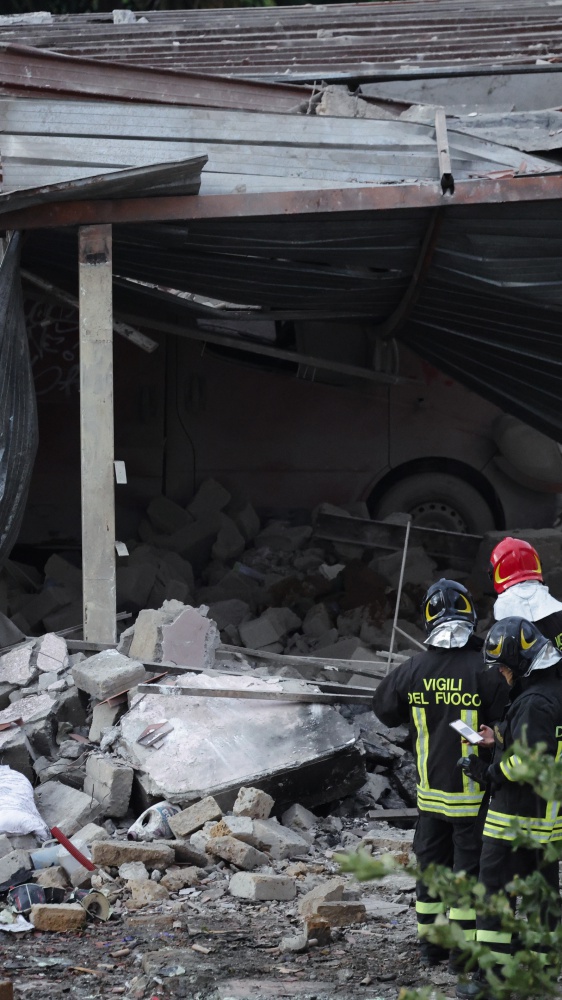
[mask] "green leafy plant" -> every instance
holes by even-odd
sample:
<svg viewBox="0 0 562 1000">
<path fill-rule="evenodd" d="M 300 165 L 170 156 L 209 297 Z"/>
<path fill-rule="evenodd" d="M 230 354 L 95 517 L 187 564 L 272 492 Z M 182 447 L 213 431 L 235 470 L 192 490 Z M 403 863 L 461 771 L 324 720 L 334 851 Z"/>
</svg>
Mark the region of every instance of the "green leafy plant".
<svg viewBox="0 0 562 1000">
<path fill-rule="evenodd" d="M 447 949 L 461 949 L 463 965 L 468 973 L 478 966 L 486 972 L 490 994 L 500 1000 L 514 992 L 522 1000 L 533 997 L 544 998 L 559 996 L 557 980 L 562 966 L 562 926 L 560 922 L 560 899 L 538 870 L 525 878 L 515 877 L 506 887 L 506 893 L 487 897 L 484 886 L 474 878 L 438 865 L 432 865 L 424 870 L 423 879 L 433 897 L 443 902 L 445 907 L 474 908 L 477 915 L 500 918 L 502 930 L 511 934 L 517 949 L 507 960 L 502 981 L 494 972 L 494 959 L 489 948 L 481 943 L 465 941 L 458 926 L 449 923 L 445 916 L 439 916 L 428 931 L 428 940 Z M 537 794 L 548 801 L 562 801 L 562 761 L 554 761 L 543 744 L 530 748 L 523 742 L 518 742 L 509 750 L 509 756 L 516 755 L 519 760 L 514 773 L 517 781 L 531 784 Z M 397 871 L 404 872 L 419 880 L 423 876 L 419 868 L 415 863 L 401 863 L 390 854 L 374 860 L 367 852 L 360 850 L 353 854 L 336 855 L 341 871 L 351 873 L 360 881 L 378 879 Z M 531 834 L 524 821 L 513 819 L 511 826 L 514 835 L 513 848 L 523 847 L 538 851 L 542 865 L 562 858 L 562 840 L 540 845 Z M 438 1000 L 442 995 L 435 992 L 434 986 L 420 989 L 402 989 L 398 1000 Z M 558 919 L 554 930 L 549 930 L 546 919 L 549 915 Z M 519 901 L 516 912 L 511 908 L 510 899 Z M 550 958 L 545 963 L 545 952 Z"/>
</svg>

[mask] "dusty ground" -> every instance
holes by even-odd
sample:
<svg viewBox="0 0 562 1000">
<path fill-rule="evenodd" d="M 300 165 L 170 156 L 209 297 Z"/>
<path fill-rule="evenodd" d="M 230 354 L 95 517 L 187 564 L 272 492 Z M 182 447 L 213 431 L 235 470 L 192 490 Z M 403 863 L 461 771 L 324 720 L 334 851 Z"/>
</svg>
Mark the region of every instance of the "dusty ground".
<svg viewBox="0 0 562 1000">
<path fill-rule="evenodd" d="M 447 996 L 454 997 L 454 979 L 445 973 L 445 965 L 429 972 L 420 966 L 416 944 L 414 899 L 411 880 L 403 876 L 390 876 L 381 883 L 348 884 L 373 911 L 362 924 L 333 931 L 333 941 L 329 947 L 313 947 L 301 954 L 279 948 L 282 937 L 298 933 L 300 926 L 295 903 L 241 903 L 227 894 L 227 870 L 188 896 L 131 913 L 116 914 L 105 924 L 89 924 L 84 934 L 52 934 L 0 935 L 0 957 L 6 975 L 13 980 L 15 1000 L 49 1000 L 65 995 L 84 1000 L 121 996 L 138 1000 L 165 1000 L 176 997 L 197 1000 L 260 1000 L 267 997 L 326 998 L 336 997 L 348 1000 L 379 1000 L 397 997 L 402 986 L 416 987 L 432 983 Z M 314 877 L 331 878 L 339 871 L 333 861 L 326 861 L 323 872 L 316 863 Z M 381 906 L 391 903 L 392 915 L 380 915 Z"/>
</svg>

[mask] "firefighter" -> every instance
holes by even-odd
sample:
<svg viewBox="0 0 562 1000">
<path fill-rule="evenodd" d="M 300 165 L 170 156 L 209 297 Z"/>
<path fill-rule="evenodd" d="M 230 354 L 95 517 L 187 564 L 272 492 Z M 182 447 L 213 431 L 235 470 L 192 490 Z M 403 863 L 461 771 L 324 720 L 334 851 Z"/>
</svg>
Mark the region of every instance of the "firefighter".
<svg viewBox="0 0 562 1000">
<path fill-rule="evenodd" d="M 460 750 L 465 757 L 478 756 L 478 747 L 467 744 L 449 724 L 460 719 L 477 731 L 483 721 L 492 722 L 502 715 L 508 690 L 500 675 L 486 670 L 482 657 L 482 640 L 474 635 L 477 618 L 472 598 L 465 587 L 453 580 L 441 579 L 429 588 L 422 605 L 427 651 L 414 656 L 392 671 L 379 685 L 374 696 L 374 712 L 388 726 L 409 723 L 417 771 L 417 799 L 418 817 L 413 846 L 420 869 L 435 863 L 476 876 L 478 872 L 483 818 L 483 792 L 478 783 L 454 767 Z M 445 909 L 444 904 L 432 896 L 421 879 L 416 886 L 416 910 L 422 962 L 432 966 L 447 958 L 448 953 L 426 939 L 427 930 Z M 475 939 L 475 912 L 452 907 L 448 917 L 462 928 L 467 939 Z M 451 969 L 455 966 L 456 955 L 451 955 Z"/>
<path fill-rule="evenodd" d="M 490 557 L 489 573 L 498 596 L 494 606 L 494 617 L 496 621 L 512 616 L 524 618 L 535 623 L 539 629 L 558 649 L 562 650 L 562 604 L 549 594 L 549 589 L 543 582 L 541 563 L 537 552 L 527 541 L 506 536 L 493 550 Z"/>
<path fill-rule="evenodd" d="M 558 861 L 543 865 L 541 846 L 562 839 L 562 817 L 559 813 L 559 803 L 542 800 L 530 784 L 517 782 L 517 756 L 507 756 L 515 740 L 525 740 L 530 747 L 544 742 L 548 753 L 557 761 L 562 754 L 562 686 L 560 682 L 562 655 L 534 624 L 520 617 L 507 617 L 492 626 L 486 639 L 484 651 L 485 662 L 490 667 L 496 666 L 511 689 L 503 721 L 495 727 L 496 747 L 492 764 L 470 757 L 459 760 L 460 769 L 484 785 L 491 784 L 491 796 L 485 821 L 479 878 L 489 896 L 502 892 L 516 874 L 524 877 L 540 868 L 545 879 L 558 896 L 559 886 Z M 496 918 L 478 916 L 476 940 L 489 946 L 495 960 L 494 971 L 501 979 L 502 968 L 512 949 L 511 936 Z M 485 973 L 479 968 L 469 982 L 459 984 L 456 995 L 463 1000 L 487 1000 L 491 997 Z M 517 818 L 536 840 L 537 848 L 511 848 L 516 833 L 509 827 L 513 818 Z M 557 924 L 558 918 L 544 911 L 543 920 L 550 929 Z M 515 898 L 509 897 L 510 904 L 515 908 Z"/>
</svg>

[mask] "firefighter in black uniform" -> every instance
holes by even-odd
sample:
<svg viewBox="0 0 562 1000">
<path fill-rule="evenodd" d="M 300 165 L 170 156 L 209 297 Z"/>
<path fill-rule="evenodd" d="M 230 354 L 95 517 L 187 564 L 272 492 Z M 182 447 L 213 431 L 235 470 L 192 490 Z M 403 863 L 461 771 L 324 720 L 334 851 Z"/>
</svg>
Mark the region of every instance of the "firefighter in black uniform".
<svg viewBox="0 0 562 1000">
<path fill-rule="evenodd" d="M 490 783 L 492 791 L 485 822 L 479 879 L 489 896 L 501 892 L 516 874 L 525 877 L 539 868 L 548 883 L 558 896 L 559 886 L 558 861 L 542 864 L 541 846 L 562 839 L 561 802 L 542 799 L 530 784 L 517 782 L 518 759 L 514 754 L 507 756 L 515 740 L 524 741 L 531 747 L 539 743 L 546 743 L 547 751 L 557 761 L 562 755 L 562 655 L 534 624 L 519 617 L 509 617 L 498 622 L 489 630 L 483 655 L 488 666 L 498 666 L 510 687 L 509 699 L 502 722 L 495 727 L 496 748 L 492 764 L 487 766 L 484 761 L 467 758 L 459 760 L 460 768 L 483 784 Z M 478 917 L 476 940 L 489 946 L 495 960 L 494 972 L 499 976 L 512 947 L 511 934 L 503 930 L 498 919 Z M 457 996 L 463 1000 L 487 1000 L 491 995 L 485 973 L 478 969 L 472 980 L 457 987 Z M 537 848 L 512 848 L 515 833 L 510 824 L 516 817 L 537 843 Z M 551 913 L 542 917 L 549 927 L 555 926 L 559 918 Z M 510 896 L 510 902 L 515 908 L 515 900 Z"/>
<path fill-rule="evenodd" d="M 501 717 L 508 694 L 507 686 L 496 671 L 494 676 L 486 670 L 482 656 L 482 640 L 473 635 L 477 619 L 471 596 L 464 586 L 452 580 L 441 579 L 428 590 L 422 606 L 428 651 L 414 656 L 395 669 L 381 682 L 374 695 L 374 712 L 389 727 L 409 722 L 417 770 L 417 806 L 419 814 L 413 846 L 421 870 L 433 862 L 473 875 L 478 875 L 481 842 L 483 790 L 470 776 L 462 773 L 454 765 L 460 751 L 467 758 L 479 753 L 477 746 L 468 745 L 449 724 L 460 719 L 477 731 L 483 721 L 490 723 Z M 447 958 L 447 952 L 424 938 L 428 929 L 445 909 L 444 903 L 432 897 L 422 880 L 416 885 L 418 934 L 421 940 L 422 960 L 431 966 Z M 462 928 L 467 939 L 475 939 L 475 911 L 451 908 L 448 918 Z"/>
<path fill-rule="evenodd" d="M 535 623 L 544 636 L 552 642 L 558 649 L 562 650 L 562 604 L 551 595 L 548 588 L 543 582 L 541 563 L 537 552 L 530 543 L 522 539 L 506 537 L 493 549 L 490 558 L 489 573 L 498 596 L 494 606 L 494 617 L 497 622 L 506 617 L 521 617 Z"/>
</svg>

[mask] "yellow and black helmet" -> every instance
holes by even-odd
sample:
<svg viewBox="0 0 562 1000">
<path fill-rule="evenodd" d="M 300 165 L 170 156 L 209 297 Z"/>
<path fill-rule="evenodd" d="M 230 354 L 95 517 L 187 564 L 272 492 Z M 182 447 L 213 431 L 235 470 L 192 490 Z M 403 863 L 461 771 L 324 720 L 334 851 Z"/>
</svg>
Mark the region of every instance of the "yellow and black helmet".
<svg viewBox="0 0 562 1000">
<path fill-rule="evenodd" d="M 429 588 L 422 604 L 422 612 L 425 630 L 428 636 L 436 627 L 446 622 L 455 621 L 471 623 L 474 628 L 477 622 L 477 617 L 472 598 L 468 590 L 461 584 L 456 581 L 442 578 Z"/>
<path fill-rule="evenodd" d="M 533 663 L 548 641 L 534 623 L 520 617 L 509 617 L 496 622 L 491 628 L 486 638 L 483 653 L 485 662 L 489 667 L 499 663 L 509 668 L 516 678 L 527 677 L 533 669 Z"/>
</svg>

